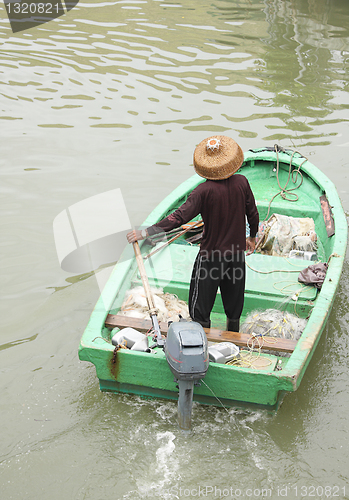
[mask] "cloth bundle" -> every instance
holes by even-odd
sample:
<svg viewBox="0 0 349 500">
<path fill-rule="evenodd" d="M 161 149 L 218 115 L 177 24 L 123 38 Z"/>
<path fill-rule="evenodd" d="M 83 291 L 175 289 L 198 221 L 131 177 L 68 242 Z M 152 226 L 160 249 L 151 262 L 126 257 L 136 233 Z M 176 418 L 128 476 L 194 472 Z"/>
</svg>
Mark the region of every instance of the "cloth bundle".
<svg viewBox="0 0 349 500">
<path fill-rule="evenodd" d="M 298 281 L 307 285 L 314 285 L 317 289 L 321 289 L 323 283 L 326 276 L 327 269 L 328 267 L 327 263 L 321 262 L 317 264 L 311 265 L 304 269 L 300 272 L 298 277 Z"/>
</svg>

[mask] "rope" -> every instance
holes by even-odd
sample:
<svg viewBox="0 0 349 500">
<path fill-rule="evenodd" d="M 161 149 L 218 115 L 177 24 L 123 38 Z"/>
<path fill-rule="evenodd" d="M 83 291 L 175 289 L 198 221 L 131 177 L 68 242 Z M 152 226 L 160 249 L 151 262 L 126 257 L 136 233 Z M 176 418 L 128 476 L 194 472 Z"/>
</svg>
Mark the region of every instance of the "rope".
<svg viewBox="0 0 349 500">
<path fill-rule="evenodd" d="M 299 273 L 301 271 L 299 270 L 280 270 L 262 271 L 253 268 L 246 262 L 245 262 L 246 266 L 253 271 L 258 273 L 261 274 L 270 274 L 276 272 L 292 273 L 295 272 Z M 291 265 L 293 265 L 292 263 Z"/>
<path fill-rule="evenodd" d="M 293 150 L 290 160 L 288 175 L 287 181 L 284 187 L 281 187 L 279 177 L 279 152 L 278 147 L 276 144 L 274 147 L 276 154 L 277 161 L 276 174 L 278 184 L 280 191 L 273 196 L 269 202 L 267 214 L 263 222 L 268 218 L 270 210 L 271 205 L 273 201 L 276 197 L 280 195 L 284 200 L 292 202 L 296 202 L 299 198 L 297 194 L 292 192 L 299 188 L 303 182 L 303 176 L 300 170 L 303 165 L 308 159 L 305 157 L 304 161 L 300 164 L 298 168 L 292 171 L 292 162 L 294 154 L 301 154 L 298 152 Z M 292 189 L 287 188 L 291 177 L 293 183 L 296 184 L 297 182 L 298 176 L 299 174 L 301 179 L 299 184 Z M 296 175 L 294 179 L 294 174 Z"/>
<path fill-rule="evenodd" d="M 274 288 L 284 295 L 290 295 L 290 292 L 284 292 L 285 289 L 291 286 L 298 284 L 298 282 L 296 283 L 292 281 L 284 280 L 279 280 L 281 281 L 274 282 L 273 285 Z M 296 290 L 291 292 L 293 296 L 294 295 L 295 295 L 307 290 L 308 290 L 308 287 L 306 285 L 302 285 Z M 286 285 L 280 288 L 276 287 L 277 284 L 281 284 L 279 283 L 287 283 Z"/>
<path fill-rule="evenodd" d="M 244 356 L 240 351 L 240 357 L 232 360 L 226 363 L 226 365 L 240 366 L 257 369 L 260 368 L 265 368 L 271 365 L 273 361 L 270 359 L 265 359 L 266 363 L 261 365 L 255 366 L 255 364 L 260 357 L 263 344 L 260 343 L 258 337 L 262 338 L 264 336 L 260 335 L 252 334 L 250 338 L 247 343 L 248 353 Z M 255 341 L 256 339 L 258 346 L 258 353 L 256 357 L 253 350 L 256 346 Z M 251 345 L 249 341 L 253 340 Z"/>
<path fill-rule="evenodd" d="M 110 344 L 112 343 L 108 340 L 101 336 L 99 336 L 95 337 L 92 341 L 93 342 L 97 339 L 101 339 L 108 343 L 109 344 Z"/>
<path fill-rule="evenodd" d="M 295 314 L 299 317 L 299 316 L 296 309 L 298 300 L 301 293 L 308 290 L 309 289 L 307 285 L 302 285 L 296 290 L 291 292 L 291 293 L 287 292 L 284 292 L 284 290 L 291 286 L 293 286 L 297 283 L 291 281 L 283 280 L 273 283 L 273 287 L 277 290 L 282 294 L 287 296 L 294 300 L 294 310 Z M 279 289 L 276 285 L 280 283 L 288 283 L 288 284 L 280 288 Z"/>
<path fill-rule="evenodd" d="M 200 380 L 211 392 L 215 398 L 221 405 L 225 410 L 228 414 L 229 412 L 222 402 L 215 394 L 211 388 L 207 385 L 203 379 L 200 379 Z"/>
<path fill-rule="evenodd" d="M 329 257 L 327 263 L 328 266 L 330 262 L 330 261 L 332 257 L 341 257 L 340 255 L 336 253 L 332 253 Z"/>
<path fill-rule="evenodd" d="M 148 310 L 150 316 L 157 315 L 158 315 L 159 311 L 159 309 L 155 307 L 153 308 L 149 308 L 149 312 Z"/>
</svg>

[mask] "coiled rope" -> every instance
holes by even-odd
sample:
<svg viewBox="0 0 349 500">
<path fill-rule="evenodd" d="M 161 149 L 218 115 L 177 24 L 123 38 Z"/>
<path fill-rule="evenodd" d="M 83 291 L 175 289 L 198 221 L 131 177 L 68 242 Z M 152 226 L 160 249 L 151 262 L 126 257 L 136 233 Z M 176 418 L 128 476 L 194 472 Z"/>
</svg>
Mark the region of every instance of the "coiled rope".
<svg viewBox="0 0 349 500">
<path fill-rule="evenodd" d="M 271 205 L 273 201 L 276 197 L 280 195 L 283 199 L 287 201 L 294 202 L 298 201 L 299 197 L 294 191 L 298 189 L 303 183 L 303 176 L 300 170 L 303 165 L 308 159 L 304 156 L 304 161 L 300 164 L 298 168 L 292 171 L 292 161 L 295 154 L 301 154 L 298 152 L 293 150 L 290 160 L 288 175 L 287 181 L 284 187 L 281 187 L 279 177 L 279 153 L 278 146 L 275 144 L 274 148 L 276 153 L 277 164 L 276 169 L 276 176 L 278 184 L 280 191 L 273 196 L 269 202 L 267 214 L 264 221 L 268 218 L 270 210 Z M 293 183 L 296 184 L 298 179 L 298 174 L 301 180 L 300 180 L 299 184 L 292 188 L 287 188 L 291 177 Z"/>
</svg>

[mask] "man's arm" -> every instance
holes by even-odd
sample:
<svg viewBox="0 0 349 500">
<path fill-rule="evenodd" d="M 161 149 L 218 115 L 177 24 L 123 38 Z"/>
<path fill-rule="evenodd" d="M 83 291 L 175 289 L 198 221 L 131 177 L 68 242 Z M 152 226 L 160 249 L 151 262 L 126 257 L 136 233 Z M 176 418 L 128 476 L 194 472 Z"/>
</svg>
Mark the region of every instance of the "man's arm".
<svg viewBox="0 0 349 500">
<path fill-rule="evenodd" d="M 129 243 L 133 243 L 138 240 L 141 240 L 158 233 L 167 232 L 180 226 L 190 221 L 201 212 L 201 197 L 195 188 L 186 201 L 176 210 L 171 214 L 159 222 L 149 227 L 145 230 L 140 231 L 138 230 L 134 230 L 127 234 L 127 239 Z"/>
</svg>

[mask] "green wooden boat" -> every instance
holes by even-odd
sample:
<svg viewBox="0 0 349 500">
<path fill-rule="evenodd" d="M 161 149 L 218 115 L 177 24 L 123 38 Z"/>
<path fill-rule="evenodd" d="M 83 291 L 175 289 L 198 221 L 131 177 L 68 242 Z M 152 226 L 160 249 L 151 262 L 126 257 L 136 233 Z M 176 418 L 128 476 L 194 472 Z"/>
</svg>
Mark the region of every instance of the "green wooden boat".
<svg viewBox="0 0 349 500">
<path fill-rule="evenodd" d="M 267 148 L 245 152 L 245 160 L 239 172 L 247 177 L 255 196 L 261 220 L 274 213 L 300 218 L 310 217 L 314 220 L 318 241 L 317 258 L 328 263 L 327 275 L 320 291 L 313 286 L 299 285 L 298 272 L 315 262 L 305 259 L 293 259 L 254 253 L 246 258 L 247 268 L 245 302 L 242 321 L 254 310 L 283 309 L 309 319 L 299 341 L 280 339 L 272 341 L 266 337 L 261 348 L 248 351 L 251 339 L 249 334 L 224 332 L 226 319 L 219 294 L 211 316 L 212 328 L 206 333 L 210 341 L 230 341 L 240 346 L 241 352 L 249 354 L 250 364 L 229 364 L 210 363 L 203 384 L 195 386 L 193 398 L 198 403 L 239 407 L 246 406 L 276 410 L 286 393 L 297 390 L 313 354 L 330 313 L 341 274 L 347 241 L 347 224 L 340 200 L 333 184 L 323 173 L 298 153 Z M 149 352 L 139 352 L 126 349 L 116 350 L 111 343 L 111 330 L 116 327 L 120 328 L 130 326 L 143 331 L 150 327 L 150 321 L 122 317 L 118 314 L 127 289 L 142 283 L 135 259 L 122 256 L 113 271 L 84 331 L 79 348 L 79 359 L 94 363 L 101 390 L 177 400 L 178 388 L 167 363 L 163 349 L 156 348 Z M 159 287 L 187 301 L 192 265 L 198 251 L 198 245 L 188 243 L 185 234 L 144 262 L 151 287 Z M 144 227 L 154 224 L 169 214 L 184 202 L 194 187 L 205 180 L 195 174 L 172 192 L 149 216 L 144 223 Z M 281 195 L 280 186 L 290 190 L 296 188 L 297 200 L 289 193 Z M 142 255 L 146 255 L 152 248 L 145 240 L 141 246 Z M 160 324 L 162 331 L 166 332 L 167 324 Z"/>
</svg>

